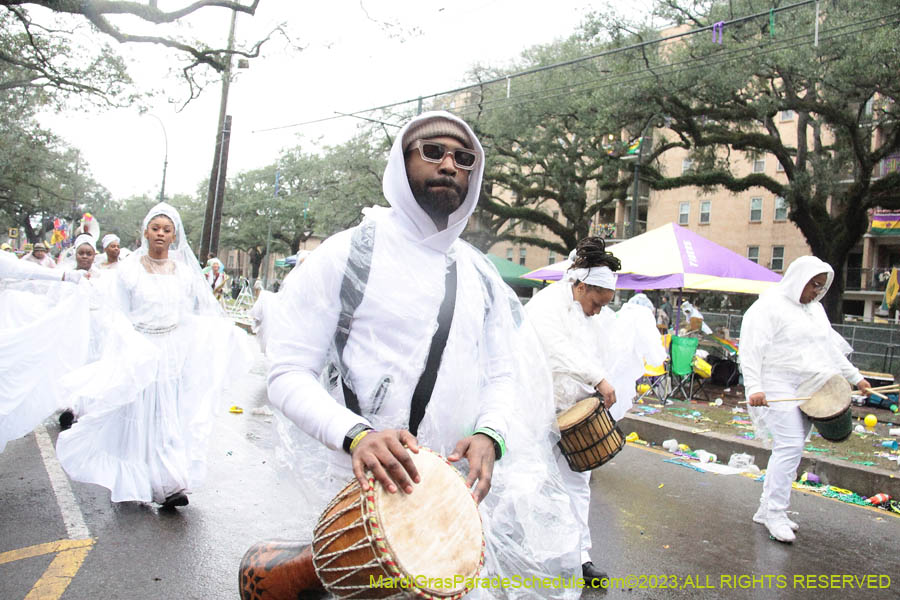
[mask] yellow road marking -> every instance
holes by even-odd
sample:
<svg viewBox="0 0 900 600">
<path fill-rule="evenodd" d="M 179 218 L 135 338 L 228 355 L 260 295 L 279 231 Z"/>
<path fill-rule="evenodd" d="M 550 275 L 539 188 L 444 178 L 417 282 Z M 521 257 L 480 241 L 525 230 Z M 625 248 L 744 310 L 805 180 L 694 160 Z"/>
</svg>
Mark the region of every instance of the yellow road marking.
<svg viewBox="0 0 900 600">
<path fill-rule="evenodd" d="M 61 540 L 32 546 L 25 548 L 0 553 L 0 564 L 56 553 L 51 563 L 23 600 L 58 600 L 62 595 L 82 565 L 94 543 L 94 539 L 81 539 L 79 540 Z"/>
<path fill-rule="evenodd" d="M 66 539 L 58 541 L 40 544 L 15 550 L 0 553 L 0 564 L 6 563 L 47 554 L 61 552 L 67 550 L 91 546 L 95 543 L 93 539 L 85 539 L 73 540 Z"/>
</svg>

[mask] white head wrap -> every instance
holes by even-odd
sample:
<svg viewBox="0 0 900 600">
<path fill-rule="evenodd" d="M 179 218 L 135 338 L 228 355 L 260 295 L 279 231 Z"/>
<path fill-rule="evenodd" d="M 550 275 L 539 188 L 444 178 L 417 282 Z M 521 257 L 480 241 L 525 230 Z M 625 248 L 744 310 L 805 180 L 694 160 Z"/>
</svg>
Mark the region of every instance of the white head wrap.
<svg viewBox="0 0 900 600">
<path fill-rule="evenodd" d="M 95 240 L 93 236 L 89 234 L 80 234 L 75 240 L 75 242 L 72 247 L 76 250 L 82 245 L 87 244 L 91 246 L 96 252 Z"/>
<path fill-rule="evenodd" d="M 108 245 L 114 242 L 120 243 L 120 238 L 116 235 L 111 233 L 104 236 L 101 243 L 104 250 L 108 247 Z"/>
<path fill-rule="evenodd" d="M 617 276 L 609 267 L 603 266 L 597 267 L 568 269 L 567 274 L 568 278 L 573 281 L 580 281 L 586 284 L 612 290 L 616 289 Z"/>
</svg>

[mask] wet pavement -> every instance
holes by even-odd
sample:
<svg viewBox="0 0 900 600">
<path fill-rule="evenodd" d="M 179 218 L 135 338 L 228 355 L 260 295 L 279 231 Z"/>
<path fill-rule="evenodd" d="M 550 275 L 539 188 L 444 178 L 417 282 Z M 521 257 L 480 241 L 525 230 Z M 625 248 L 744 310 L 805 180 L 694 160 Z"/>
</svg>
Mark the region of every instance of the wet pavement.
<svg viewBox="0 0 900 600">
<path fill-rule="evenodd" d="M 252 411 L 265 405 L 264 364 L 260 358 L 249 375 L 237 379 L 222 399 L 210 451 L 207 484 L 190 496 L 190 506 L 172 513 L 136 503 L 110 504 L 107 490 L 91 485 L 71 483 L 76 504 L 93 542 L 82 562 L 72 561 L 69 587 L 54 588 L 53 569 L 71 550 L 24 556 L 23 549 L 44 548 L 46 544 L 74 538 L 64 522 L 33 434 L 9 444 L 0 459 L 0 599 L 19 600 L 40 584 L 45 598 L 164 599 L 238 599 L 237 572 L 242 553 L 254 542 L 272 538 L 305 539 L 310 536 L 298 485 L 278 467 L 275 418 Z M 764 527 L 751 522 L 762 484 L 744 476 L 715 475 L 664 462 L 670 455 L 638 446 L 629 446 L 608 464 L 594 471 L 591 519 L 595 562 L 615 577 L 634 576 L 630 590 L 587 591 L 583 598 L 900 598 L 900 517 L 794 491 L 791 517 L 802 525 L 796 543 L 787 546 L 770 539 Z M 822 578 L 826 575 L 876 576 L 869 580 Z M 45 427 L 54 441 L 58 430 L 51 419 Z M 230 405 L 242 406 L 244 414 L 229 414 Z M 859 589 L 857 582 L 875 587 Z"/>
</svg>

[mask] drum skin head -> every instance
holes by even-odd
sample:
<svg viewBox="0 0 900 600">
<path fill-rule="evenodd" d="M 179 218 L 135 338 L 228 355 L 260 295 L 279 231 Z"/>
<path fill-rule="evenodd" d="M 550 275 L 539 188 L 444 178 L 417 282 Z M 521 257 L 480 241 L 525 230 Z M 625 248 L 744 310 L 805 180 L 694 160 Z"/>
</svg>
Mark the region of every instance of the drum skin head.
<svg viewBox="0 0 900 600">
<path fill-rule="evenodd" d="M 800 410 L 812 419 L 829 419 L 841 414 L 848 409 L 851 403 L 851 387 L 848 381 L 840 375 L 834 375 L 818 390 L 812 394 L 811 398 L 800 405 Z"/>
<path fill-rule="evenodd" d="M 417 585 L 422 590 L 439 595 L 449 595 L 465 590 L 465 583 L 458 580 L 448 587 L 439 587 L 447 584 L 425 585 L 424 578 L 454 580 L 455 576 L 470 579 L 479 576 L 483 549 L 483 529 L 477 505 L 462 476 L 440 456 L 426 449 L 420 449 L 419 453 L 410 453 L 420 476 L 420 484 L 413 484 L 413 492 L 409 495 L 400 490 L 393 494 L 386 491 L 380 483 L 375 483 L 375 500 L 377 515 L 387 544 L 400 570 L 412 578 L 423 578 Z"/>
<path fill-rule="evenodd" d="M 557 420 L 560 430 L 565 430 L 579 423 L 594 413 L 599 406 L 600 401 L 597 397 L 591 396 L 580 401 L 559 415 Z"/>
</svg>

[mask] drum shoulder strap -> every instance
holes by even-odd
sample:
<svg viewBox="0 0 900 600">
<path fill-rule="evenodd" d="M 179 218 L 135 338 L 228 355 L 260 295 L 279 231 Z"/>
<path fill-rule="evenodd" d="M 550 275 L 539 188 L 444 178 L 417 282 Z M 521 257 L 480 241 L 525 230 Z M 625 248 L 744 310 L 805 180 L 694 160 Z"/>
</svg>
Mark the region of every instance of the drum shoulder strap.
<svg viewBox="0 0 900 600">
<path fill-rule="evenodd" d="M 357 227 L 352 236 L 350 249 L 341 285 L 340 296 L 341 308 L 334 336 L 336 367 L 339 373 L 346 407 L 355 413 L 361 415 L 361 407 L 356 393 L 348 386 L 349 372 L 343 360 L 343 353 L 348 340 L 354 315 L 363 299 L 369 276 L 375 240 L 375 221 L 367 221 Z M 448 338 L 456 301 L 457 283 L 457 262 L 452 262 L 448 267 L 445 279 L 445 292 L 438 315 L 438 327 L 432 339 L 426 363 L 415 389 L 411 400 L 409 430 L 415 435 L 433 391 L 445 346 Z"/>
</svg>

